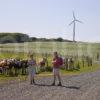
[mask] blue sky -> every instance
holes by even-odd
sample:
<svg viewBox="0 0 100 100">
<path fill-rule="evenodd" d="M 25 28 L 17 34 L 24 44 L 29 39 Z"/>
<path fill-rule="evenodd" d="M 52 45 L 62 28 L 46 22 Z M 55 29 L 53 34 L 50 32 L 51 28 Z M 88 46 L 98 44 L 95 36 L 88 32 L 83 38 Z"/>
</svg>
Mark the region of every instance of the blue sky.
<svg viewBox="0 0 100 100">
<path fill-rule="evenodd" d="M 100 0 L 0 0 L 0 32 L 20 32 L 28 34 L 31 36 L 49 38 L 54 38 L 61 37 L 67 39 L 72 39 L 73 31 L 73 25 L 69 26 L 68 25 L 73 19 L 72 12 L 74 11 L 77 19 L 82 21 L 83 23 L 84 24 L 78 23 L 76 25 L 76 40 L 80 41 L 99 42 L 100 42 L 100 9 Z"/>
</svg>

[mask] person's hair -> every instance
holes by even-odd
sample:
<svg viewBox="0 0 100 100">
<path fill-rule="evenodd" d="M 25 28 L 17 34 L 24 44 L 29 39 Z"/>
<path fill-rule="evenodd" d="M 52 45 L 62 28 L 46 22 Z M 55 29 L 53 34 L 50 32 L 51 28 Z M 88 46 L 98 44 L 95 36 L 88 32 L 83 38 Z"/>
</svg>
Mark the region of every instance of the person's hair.
<svg viewBox="0 0 100 100">
<path fill-rule="evenodd" d="M 56 50 L 55 52 L 53 53 L 57 55 L 58 54 Z"/>
<path fill-rule="evenodd" d="M 54 52 L 54 56 L 57 57 L 58 57 L 58 53 L 56 52 Z"/>
</svg>

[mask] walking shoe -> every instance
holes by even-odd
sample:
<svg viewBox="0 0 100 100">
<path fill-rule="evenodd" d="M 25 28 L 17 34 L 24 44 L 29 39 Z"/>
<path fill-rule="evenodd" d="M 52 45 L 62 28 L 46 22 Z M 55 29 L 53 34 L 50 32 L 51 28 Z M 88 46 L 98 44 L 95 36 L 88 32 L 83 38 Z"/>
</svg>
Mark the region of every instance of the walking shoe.
<svg viewBox="0 0 100 100">
<path fill-rule="evenodd" d="M 55 83 L 50 84 L 53 86 L 55 86 Z"/>
<path fill-rule="evenodd" d="M 62 86 L 61 82 L 59 82 L 58 86 Z"/>
<path fill-rule="evenodd" d="M 33 81 L 32 83 L 35 85 L 36 84 L 34 80 Z"/>
<path fill-rule="evenodd" d="M 30 82 L 31 86 L 33 83 L 31 80 Z"/>
</svg>

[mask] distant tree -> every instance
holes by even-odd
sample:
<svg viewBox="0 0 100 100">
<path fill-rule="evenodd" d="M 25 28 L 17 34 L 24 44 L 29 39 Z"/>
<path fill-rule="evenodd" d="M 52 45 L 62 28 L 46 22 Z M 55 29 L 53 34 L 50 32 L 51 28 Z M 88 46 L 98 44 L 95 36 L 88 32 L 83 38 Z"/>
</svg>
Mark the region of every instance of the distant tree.
<svg viewBox="0 0 100 100">
<path fill-rule="evenodd" d="M 64 40 L 60 37 L 55 40 L 61 42 Z"/>
<path fill-rule="evenodd" d="M 64 39 L 60 37 L 56 39 L 54 38 L 51 39 L 43 38 L 30 37 L 26 34 L 20 33 L 0 33 L 0 43 L 16 43 L 14 42 L 19 43 L 26 42 L 30 42 L 34 41 L 32 42 L 36 41 L 47 42 L 47 41 L 51 42 L 53 41 L 64 42 L 62 41 L 68 42 L 72 42 L 69 40 L 64 40 Z"/>
<path fill-rule="evenodd" d="M 44 42 L 48 40 L 45 38 L 38 38 L 38 41 L 43 41 Z"/>
<path fill-rule="evenodd" d="M 31 36 L 30 41 L 36 41 L 39 40 L 35 37 L 32 37 Z"/>
<path fill-rule="evenodd" d="M 7 36 L 9 35 L 5 36 L 1 38 L 0 39 L 0 43 L 13 43 L 17 42 L 16 39 L 11 36 Z"/>
<path fill-rule="evenodd" d="M 29 36 L 27 34 L 19 33 L 0 33 L 0 43 L 13 43 L 18 42 L 19 43 L 24 42 L 28 42 L 29 40 Z"/>
</svg>

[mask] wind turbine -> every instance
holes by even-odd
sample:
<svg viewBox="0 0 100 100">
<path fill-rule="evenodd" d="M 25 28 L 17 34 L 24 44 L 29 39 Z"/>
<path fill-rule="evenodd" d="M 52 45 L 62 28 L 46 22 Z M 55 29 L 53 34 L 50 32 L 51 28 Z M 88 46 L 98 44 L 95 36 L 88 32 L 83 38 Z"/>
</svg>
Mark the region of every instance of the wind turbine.
<svg viewBox="0 0 100 100">
<path fill-rule="evenodd" d="M 73 24 L 73 42 L 75 42 L 75 32 L 76 26 L 76 22 L 82 23 L 82 22 L 76 19 L 74 12 L 73 13 L 73 20 L 69 25 Z"/>
</svg>

